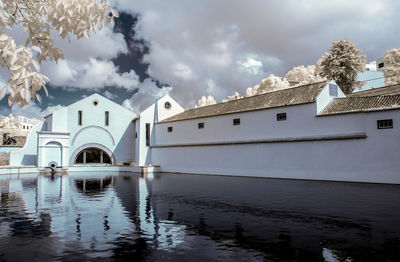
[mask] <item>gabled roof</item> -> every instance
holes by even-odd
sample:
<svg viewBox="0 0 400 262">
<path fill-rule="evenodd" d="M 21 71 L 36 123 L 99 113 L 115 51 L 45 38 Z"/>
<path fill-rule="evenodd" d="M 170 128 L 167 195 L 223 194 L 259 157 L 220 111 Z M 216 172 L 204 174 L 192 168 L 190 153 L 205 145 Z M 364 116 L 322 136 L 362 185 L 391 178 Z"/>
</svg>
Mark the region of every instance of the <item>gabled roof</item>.
<svg viewBox="0 0 400 262">
<path fill-rule="evenodd" d="M 396 85 L 391 85 L 378 88 L 375 88 L 357 92 L 355 92 L 350 95 L 347 96 L 349 97 L 353 97 L 368 96 L 387 95 L 400 94 L 400 84 L 394 84 Z"/>
<path fill-rule="evenodd" d="M 316 98 L 328 82 L 326 81 L 299 86 L 277 91 L 270 92 L 262 94 L 235 100 L 202 107 L 187 110 L 181 113 L 161 121 L 161 123 L 206 117 L 228 114 L 251 111 L 287 106 L 303 104 L 315 102 Z"/>
<path fill-rule="evenodd" d="M 88 100 L 92 100 L 94 98 L 102 99 L 108 101 L 113 104 L 120 107 L 122 109 L 131 113 L 135 115 L 137 115 L 136 113 L 130 110 L 115 102 L 97 93 L 94 93 L 90 95 L 72 103 L 66 106 L 65 106 L 61 109 L 55 111 L 45 116 L 44 118 L 47 118 L 53 115 L 53 113 L 64 109 L 76 104 L 81 103 L 83 103 Z"/>
<path fill-rule="evenodd" d="M 352 94 L 345 98 L 335 98 L 319 115 L 323 116 L 326 115 L 330 115 L 350 113 L 378 111 L 396 109 L 400 109 L 400 85 L 393 85 L 380 88 L 372 89 L 364 91 L 357 92 Z"/>
</svg>

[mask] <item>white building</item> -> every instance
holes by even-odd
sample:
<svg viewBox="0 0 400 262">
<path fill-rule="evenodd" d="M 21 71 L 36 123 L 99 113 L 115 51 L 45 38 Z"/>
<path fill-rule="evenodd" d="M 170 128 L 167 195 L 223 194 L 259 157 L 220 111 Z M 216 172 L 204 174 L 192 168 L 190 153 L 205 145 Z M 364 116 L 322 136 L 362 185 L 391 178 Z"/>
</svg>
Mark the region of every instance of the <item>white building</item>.
<svg viewBox="0 0 400 262">
<path fill-rule="evenodd" d="M 115 165 L 123 163 L 141 165 L 159 165 L 162 172 L 305 179 L 389 183 L 400 183 L 400 160 L 398 162 L 400 134 L 396 123 L 400 122 L 400 85 L 391 86 L 358 92 L 346 97 L 334 82 L 320 82 L 184 111 L 171 97 L 165 96 L 137 116 L 130 111 L 97 94 L 85 98 L 47 117 L 41 127 L 31 131 L 25 146 L 21 151 L 10 154 L 11 165 L 37 165 L 40 169 L 53 164 L 67 169 L 72 166 L 89 165 Z"/>
<path fill-rule="evenodd" d="M 30 131 L 34 126 L 42 123 L 42 121 L 35 118 L 30 118 L 23 116 L 14 116 L 14 119 L 18 122 L 20 123 L 21 127 L 20 131 L 26 133 Z"/>
</svg>

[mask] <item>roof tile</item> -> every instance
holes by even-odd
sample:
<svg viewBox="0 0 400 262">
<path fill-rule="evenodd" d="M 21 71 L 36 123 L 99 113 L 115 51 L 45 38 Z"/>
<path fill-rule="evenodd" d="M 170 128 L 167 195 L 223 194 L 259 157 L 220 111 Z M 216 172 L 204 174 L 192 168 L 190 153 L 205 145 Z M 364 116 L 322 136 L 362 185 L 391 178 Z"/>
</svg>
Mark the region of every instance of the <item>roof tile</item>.
<svg viewBox="0 0 400 262">
<path fill-rule="evenodd" d="M 318 95 L 326 85 L 327 81 L 321 82 L 275 91 L 249 97 L 202 107 L 187 110 L 181 113 L 164 120 L 160 122 L 168 122 L 184 120 L 205 117 L 242 112 L 273 108 L 300 104 L 311 103 L 315 101 Z"/>
</svg>

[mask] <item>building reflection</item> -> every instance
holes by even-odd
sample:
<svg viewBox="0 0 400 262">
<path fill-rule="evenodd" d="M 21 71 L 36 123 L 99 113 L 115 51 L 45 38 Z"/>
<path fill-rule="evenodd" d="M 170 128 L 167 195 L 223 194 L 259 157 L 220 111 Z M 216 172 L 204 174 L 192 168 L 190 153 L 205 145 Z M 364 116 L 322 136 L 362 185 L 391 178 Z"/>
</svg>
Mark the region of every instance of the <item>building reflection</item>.
<svg viewBox="0 0 400 262">
<path fill-rule="evenodd" d="M 240 260 L 249 257 L 271 260 L 328 261 L 351 261 L 358 257 L 368 261 L 369 256 L 379 260 L 386 257 L 396 260 L 400 257 L 400 231 L 392 225 L 400 224 L 400 213 L 396 203 L 381 204 L 386 201 L 400 197 L 399 187 L 340 184 L 340 194 L 336 184 L 288 181 L 173 175 L 143 177 L 139 175 L 111 173 L 94 175 L 74 173 L 67 175 L 46 176 L 42 175 L 0 177 L 0 238 L 0 253 L 4 256 L 18 255 L 18 243 L 30 238 L 32 251 L 39 245 L 45 245 L 47 253 L 42 250 L 39 256 L 70 256 L 80 258 L 110 257 L 118 259 L 156 260 L 173 252 L 196 255 L 201 260 L 206 260 L 223 253 L 223 260 Z"/>
</svg>

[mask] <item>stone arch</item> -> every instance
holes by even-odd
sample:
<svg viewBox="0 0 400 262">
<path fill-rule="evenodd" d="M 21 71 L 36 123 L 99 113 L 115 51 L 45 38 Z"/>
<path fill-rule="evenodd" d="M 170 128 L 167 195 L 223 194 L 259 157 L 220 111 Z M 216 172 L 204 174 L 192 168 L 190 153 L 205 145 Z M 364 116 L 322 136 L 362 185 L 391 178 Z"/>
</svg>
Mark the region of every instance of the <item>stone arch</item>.
<svg viewBox="0 0 400 262">
<path fill-rule="evenodd" d="M 87 126 L 79 130 L 74 136 L 71 143 L 71 146 L 73 146 L 76 140 L 79 135 L 80 134 L 84 131 L 88 129 L 95 128 L 93 129 L 98 129 L 106 132 L 111 139 L 113 147 L 115 145 L 115 141 L 112 135 L 108 130 L 103 127 L 95 125 L 90 125 L 92 126 Z"/>
<path fill-rule="evenodd" d="M 44 157 L 43 162 L 44 166 L 49 166 L 51 162 L 52 163 L 59 167 L 61 167 L 63 163 L 62 161 L 63 157 L 63 145 L 60 141 L 52 140 L 47 140 L 45 144 L 43 153 Z"/>
<path fill-rule="evenodd" d="M 66 143 L 64 143 L 66 142 L 60 139 L 52 139 L 51 138 L 44 140 L 41 144 L 46 146 L 51 145 L 55 145 L 57 144 L 61 146 L 62 147 L 68 147 Z"/>
<path fill-rule="evenodd" d="M 100 144 L 96 143 L 88 143 L 81 146 L 74 150 L 70 157 L 69 164 L 71 166 L 73 166 L 76 158 L 80 152 L 87 148 L 91 148 L 92 147 L 100 149 L 107 153 L 110 156 L 111 160 L 111 164 L 115 166 L 116 162 L 115 156 L 111 150 L 104 146 Z"/>
</svg>

